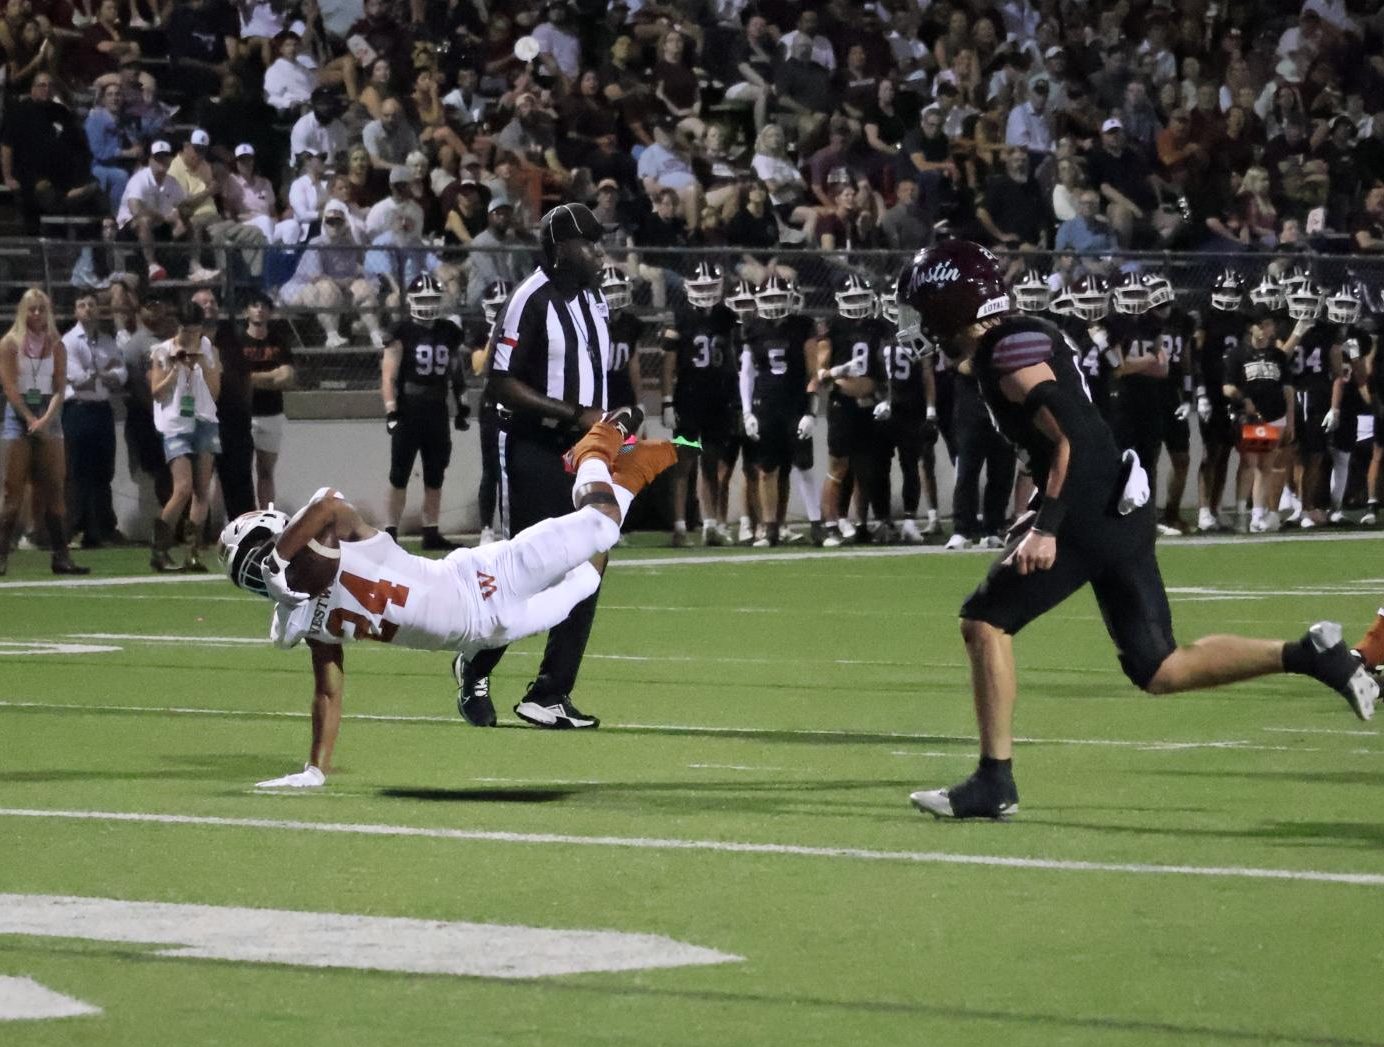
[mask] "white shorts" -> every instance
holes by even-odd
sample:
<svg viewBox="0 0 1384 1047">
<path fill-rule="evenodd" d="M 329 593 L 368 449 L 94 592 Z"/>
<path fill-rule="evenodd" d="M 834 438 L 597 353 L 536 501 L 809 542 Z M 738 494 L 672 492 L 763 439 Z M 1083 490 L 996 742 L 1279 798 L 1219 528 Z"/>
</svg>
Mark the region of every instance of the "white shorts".
<svg viewBox="0 0 1384 1047">
<path fill-rule="evenodd" d="M 279 455 L 286 423 L 286 415 L 280 414 L 265 416 L 253 416 L 251 425 L 254 448 L 258 451 Z"/>
</svg>

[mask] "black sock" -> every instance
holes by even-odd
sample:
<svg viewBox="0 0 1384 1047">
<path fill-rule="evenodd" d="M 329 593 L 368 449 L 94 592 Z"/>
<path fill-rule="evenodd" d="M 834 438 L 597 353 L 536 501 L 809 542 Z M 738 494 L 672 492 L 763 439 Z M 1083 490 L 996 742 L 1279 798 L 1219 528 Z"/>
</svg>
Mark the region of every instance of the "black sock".
<svg viewBox="0 0 1384 1047">
<path fill-rule="evenodd" d="M 1002 760 L 982 755 L 979 761 L 977 772 L 979 776 L 990 780 L 1005 781 L 1012 780 L 1012 758 Z"/>
<path fill-rule="evenodd" d="M 1316 652 L 1309 640 L 1305 639 L 1287 642 L 1283 646 L 1282 660 L 1284 672 L 1305 675 L 1311 675 L 1316 656 Z"/>
</svg>

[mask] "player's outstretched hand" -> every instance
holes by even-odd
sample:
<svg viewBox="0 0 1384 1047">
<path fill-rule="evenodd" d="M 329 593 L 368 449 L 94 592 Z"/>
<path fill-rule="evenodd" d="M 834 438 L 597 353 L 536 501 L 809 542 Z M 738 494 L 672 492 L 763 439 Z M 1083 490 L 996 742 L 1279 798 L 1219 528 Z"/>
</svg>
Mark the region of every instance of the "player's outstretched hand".
<svg viewBox="0 0 1384 1047">
<path fill-rule="evenodd" d="M 303 771 L 264 781 L 258 782 L 256 788 L 268 789 L 273 788 L 315 788 L 324 785 L 326 779 L 324 773 L 315 766 L 309 764 L 304 767 Z"/>
<path fill-rule="evenodd" d="M 1021 575 L 1026 575 L 1034 571 L 1050 569 L 1055 561 L 1056 555 L 1056 541 L 1055 536 L 1030 529 L 1010 556 L 1006 562 L 1012 562 Z"/>
<path fill-rule="evenodd" d="M 757 417 L 752 413 L 745 413 L 743 416 L 743 422 L 744 434 L 747 439 L 753 441 L 758 441 L 760 434 L 760 430 Z"/>
<path fill-rule="evenodd" d="M 891 418 L 892 412 L 892 408 L 889 400 L 883 400 L 876 404 L 873 410 L 873 418 L 879 422 L 887 421 Z"/>
</svg>

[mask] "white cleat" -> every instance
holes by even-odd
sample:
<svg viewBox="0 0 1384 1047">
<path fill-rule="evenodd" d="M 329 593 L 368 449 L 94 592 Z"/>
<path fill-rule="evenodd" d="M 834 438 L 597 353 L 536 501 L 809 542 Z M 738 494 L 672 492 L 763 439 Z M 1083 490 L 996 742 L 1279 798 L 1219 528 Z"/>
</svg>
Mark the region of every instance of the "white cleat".
<svg viewBox="0 0 1384 1047">
<path fill-rule="evenodd" d="M 943 548 L 949 551 L 962 551 L 970 549 L 972 544 L 964 535 L 958 533 L 952 535 L 945 544 Z"/>
</svg>

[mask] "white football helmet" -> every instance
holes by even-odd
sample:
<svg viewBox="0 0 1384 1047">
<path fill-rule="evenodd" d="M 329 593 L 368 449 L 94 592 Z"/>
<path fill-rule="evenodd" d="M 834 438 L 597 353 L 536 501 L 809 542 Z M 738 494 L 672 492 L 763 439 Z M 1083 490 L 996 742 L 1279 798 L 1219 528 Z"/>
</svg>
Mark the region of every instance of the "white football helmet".
<svg viewBox="0 0 1384 1047">
<path fill-rule="evenodd" d="M 899 310 L 896 291 L 891 287 L 878 293 L 878 308 L 880 316 L 890 323 L 897 324 L 899 317 Z"/>
<path fill-rule="evenodd" d="M 1028 269 L 1013 286 L 1013 292 L 1015 303 L 1020 311 L 1032 313 L 1041 312 L 1049 308 L 1052 302 L 1052 293 L 1047 281 L 1036 269 Z"/>
<path fill-rule="evenodd" d="M 1114 305 L 1117 312 L 1126 315 L 1140 315 L 1149 311 L 1152 307 L 1152 297 L 1150 289 L 1138 273 L 1130 273 L 1114 292 Z"/>
<path fill-rule="evenodd" d="M 609 309 L 616 312 L 628 307 L 632 301 L 632 290 L 629 278 L 621 269 L 613 265 L 608 265 L 601 271 L 601 289 Z"/>
<path fill-rule="evenodd" d="M 846 276 L 840 289 L 835 292 L 835 299 L 839 315 L 848 319 L 863 319 L 873 317 L 876 312 L 878 297 L 873 288 L 859 275 L 852 273 Z"/>
<path fill-rule="evenodd" d="M 1355 287 L 1349 283 L 1344 283 L 1340 289 L 1326 300 L 1326 315 L 1330 322 L 1340 324 L 1354 324 L 1359 321 L 1362 310 L 1362 304 Z"/>
<path fill-rule="evenodd" d="M 906 304 L 897 307 L 897 330 L 895 344 L 915 359 L 921 359 L 936 352 L 936 345 L 923 334 L 921 316 L 914 308 Z"/>
<path fill-rule="evenodd" d="M 1270 274 L 1266 273 L 1258 285 L 1250 290 L 1249 295 L 1252 303 L 1259 306 L 1264 306 L 1274 310 L 1282 308 L 1284 304 L 1284 291 L 1282 285 Z"/>
<path fill-rule="evenodd" d="M 1226 269 L 1214 282 L 1211 297 L 1212 308 L 1221 311 L 1233 312 L 1239 309 L 1243 301 L 1244 293 L 1243 283 L 1237 273 L 1230 269 Z"/>
<path fill-rule="evenodd" d="M 290 520 L 287 515 L 274 509 L 271 504 L 268 509 L 248 512 L 227 523 L 219 536 L 217 551 L 219 559 L 229 579 L 239 588 L 269 598 L 269 594 L 263 576 L 263 565 L 277 538 L 284 530 Z"/>
<path fill-rule="evenodd" d="M 483 290 L 482 304 L 485 320 L 488 325 L 493 325 L 498 317 L 501 310 L 511 294 L 512 288 L 509 282 L 502 280 L 498 280 L 493 282 Z"/>
<path fill-rule="evenodd" d="M 1171 282 L 1165 275 L 1157 273 L 1149 273 L 1144 276 L 1143 281 L 1149 292 L 1151 309 L 1174 303 L 1175 295 Z"/>
<path fill-rule="evenodd" d="M 417 276 L 409 285 L 406 296 L 411 318 L 419 323 L 428 323 L 434 320 L 440 315 L 443 301 L 443 287 L 431 273 L 424 272 Z"/>
<path fill-rule="evenodd" d="M 1109 313 L 1110 297 L 1107 287 L 1101 278 L 1089 275 L 1075 288 L 1068 292 L 1072 302 L 1071 314 L 1090 323 L 1099 322 Z"/>
<path fill-rule="evenodd" d="M 725 297 L 724 303 L 738 318 L 745 319 L 755 314 L 756 307 L 756 299 L 755 292 L 749 281 L 743 279 L 738 281 L 731 293 Z"/>
<path fill-rule="evenodd" d="M 709 310 L 715 307 L 722 299 L 724 287 L 724 280 L 721 268 L 707 260 L 698 264 L 695 274 L 685 281 L 685 292 L 688 303 L 695 308 Z"/>
<path fill-rule="evenodd" d="M 1321 313 L 1323 304 L 1323 295 L 1321 290 L 1310 278 L 1295 282 L 1295 286 L 1285 294 L 1288 314 L 1293 320 L 1316 320 Z"/>
<path fill-rule="evenodd" d="M 756 312 L 761 319 L 774 320 L 786 318 L 802 306 L 802 298 L 794 283 L 775 274 L 768 277 L 754 293 Z"/>
<path fill-rule="evenodd" d="M 1310 275 L 1307 269 L 1301 265 L 1294 267 L 1291 274 L 1280 280 L 1281 290 L 1284 300 L 1289 296 L 1310 282 Z"/>
</svg>

